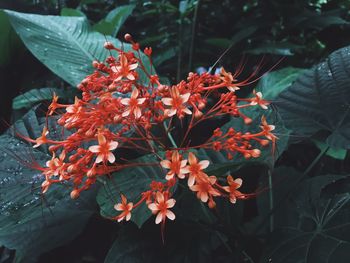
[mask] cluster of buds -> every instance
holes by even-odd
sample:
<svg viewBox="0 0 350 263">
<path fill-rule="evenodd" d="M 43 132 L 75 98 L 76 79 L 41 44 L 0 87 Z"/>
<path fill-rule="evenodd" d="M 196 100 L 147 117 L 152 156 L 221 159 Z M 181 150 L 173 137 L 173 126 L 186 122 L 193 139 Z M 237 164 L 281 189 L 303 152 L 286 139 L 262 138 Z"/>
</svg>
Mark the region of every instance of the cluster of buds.
<svg viewBox="0 0 350 263">
<path fill-rule="evenodd" d="M 36 147 L 47 144 L 52 155 L 52 159 L 46 162 L 46 167 L 37 167 L 45 177 L 42 187 L 42 193 L 47 192 L 51 184 L 69 182 L 72 187 L 71 198 L 77 199 L 81 192 L 90 188 L 99 177 L 131 167 L 142 165 L 157 165 L 163 169 L 165 182 L 152 182 L 147 191 L 140 193 L 140 199 L 129 203 L 125 195 L 121 194 L 121 203 L 115 204 L 115 209 L 121 212 L 112 218 L 118 221 L 130 220 L 133 210 L 143 203 L 156 215 L 155 223 L 164 223 L 166 219 L 175 220 L 175 215 L 170 209 L 176 204 L 171 190 L 179 180 L 187 180 L 188 188 L 196 193 L 197 197 L 211 208 L 216 207 L 214 198 L 227 197 L 233 204 L 238 199 L 245 199 L 249 195 L 241 193 L 238 189 L 242 184 L 242 179 L 227 176 L 227 183 L 221 184 L 214 175 L 208 175 L 205 171 L 210 164 L 209 160 L 199 160 L 195 153 L 201 148 L 224 152 L 229 160 L 239 153 L 246 158 L 258 158 L 262 151 L 252 145 L 266 146 L 270 143 L 275 144 L 276 136 L 272 133 L 274 126 L 267 123 L 263 116 L 261 123 L 261 131 L 254 133 L 243 133 L 232 128 L 224 132 L 218 127 L 205 142 L 198 145 L 191 145 L 190 134 L 194 127 L 205 121 L 227 115 L 242 119 L 247 126 L 253 121 L 240 110 L 249 107 L 260 107 L 266 110 L 269 103 L 262 98 L 261 92 L 255 92 L 251 98 L 238 98 L 235 92 L 247 84 L 249 80 L 239 82 L 236 79 L 242 70 L 230 74 L 222 68 L 219 74 L 202 73 L 204 74 L 189 73 L 186 80 L 172 86 L 161 84 L 158 76 L 152 70 L 152 48 L 145 48 L 143 52 L 151 65 L 148 71 L 141 57 L 140 46 L 128 33 L 124 39 L 132 44 L 130 52 L 116 47 L 110 42 L 106 42 L 104 46 L 111 53 L 104 62 L 94 61 L 93 66 L 96 70 L 77 86 L 82 92 L 81 98 L 76 97 L 73 104 L 62 104 L 58 102 L 58 97 L 54 95 L 46 116 L 58 115 L 58 125 L 71 132 L 61 140 L 50 139 L 49 127 L 45 126 L 41 136 L 35 139 L 22 136 Z M 133 163 L 115 153 L 119 149 L 136 149 L 142 153 L 154 155 L 156 162 L 151 164 Z M 184 135 L 179 139 L 175 140 L 171 133 L 180 125 Z M 147 76 L 147 83 L 141 81 L 140 73 Z"/>
</svg>

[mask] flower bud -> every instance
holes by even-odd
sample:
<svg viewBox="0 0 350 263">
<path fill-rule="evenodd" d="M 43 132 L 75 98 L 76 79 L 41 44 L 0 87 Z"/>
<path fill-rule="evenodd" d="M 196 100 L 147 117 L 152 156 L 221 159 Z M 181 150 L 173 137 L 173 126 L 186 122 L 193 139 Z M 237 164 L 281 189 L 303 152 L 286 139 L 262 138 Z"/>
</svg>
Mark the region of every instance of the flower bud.
<svg viewBox="0 0 350 263">
<path fill-rule="evenodd" d="M 127 33 L 127 34 L 124 35 L 124 39 L 129 42 L 130 42 L 134 41 L 132 40 L 132 36 L 131 35 Z"/>
<path fill-rule="evenodd" d="M 76 190 L 73 190 L 70 194 L 71 199 L 77 199 L 80 195 L 80 191 L 78 189 L 74 189 Z"/>
</svg>

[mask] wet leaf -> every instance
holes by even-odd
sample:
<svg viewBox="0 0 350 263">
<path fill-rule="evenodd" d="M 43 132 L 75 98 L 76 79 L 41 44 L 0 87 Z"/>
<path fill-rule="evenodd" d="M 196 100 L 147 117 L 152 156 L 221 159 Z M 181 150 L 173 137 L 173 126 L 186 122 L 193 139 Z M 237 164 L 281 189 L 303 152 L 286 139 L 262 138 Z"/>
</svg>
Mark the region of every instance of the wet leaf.
<svg viewBox="0 0 350 263">
<path fill-rule="evenodd" d="M 44 178 L 41 172 L 28 167 L 35 165 L 45 166 L 45 162 L 51 158 L 44 147 L 34 149 L 22 140 L 13 136 L 13 132 L 10 131 L 0 137 L 0 143 L 3 147 L 0 156 L 0 243 L 11 249 L 16 249 L 16 262 L 28 262 L 35 259 L 42 253 L 64 244 L 75 238 L 83 229 L 89 218 L 96 210 L 94 189 L 82 194 L 82 198 L 76 201 L 71 200 L 69 188 L 63 185 L 53 185 L 45 195 L 41 195 L 41 184 Z M 37 117 L 34 111 L 30 111 L 22 120 L 15 123 L 14 127 L 15 131 L 26 136 L 37 136 L 41 131 L 44 120 Z"/>
<path fill-rule="evenodd" d="M 113 37 L 105 37 L 103 34 L 91 31 L 90 27 L 86 18 L 82 17 L 71 17 L 51 16 L 28 14 L 5 10 L 13 27 L 29 50 L 45 65 L 53 72 L 73 86 L 77 85 L 88 75 L 94 72 L 94 68 L 92 66 L 92 62 L 96 60 L 104 61 L 109 55 L 108 51 L 103 46 L 106 40 L 112 42 L 115 46 L 120 47 L 122 43 Z M 150 67 L 147 57 L 142 55 L 146 69 L 150 71 Z M 141 70 L 139 73 L 142 81 L 148 84 L 148 79 Z M 125 50 L 131 50 L 131 44 L 124 44 Z"/>
</svg>

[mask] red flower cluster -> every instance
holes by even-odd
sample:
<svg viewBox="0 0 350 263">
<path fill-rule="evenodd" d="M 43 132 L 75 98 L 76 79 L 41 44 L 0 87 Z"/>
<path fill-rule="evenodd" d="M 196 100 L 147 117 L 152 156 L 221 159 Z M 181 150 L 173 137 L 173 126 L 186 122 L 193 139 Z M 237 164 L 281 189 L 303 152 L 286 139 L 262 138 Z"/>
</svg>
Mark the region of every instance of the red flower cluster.
<svg viewBox="0 0 350 263">
<path fill-rule="evenodd" d="M 52 157 L 41 170 L 46 178 L 42 185 L 42 191 L 46 192 L 53 183 L 72 182 L 71 198 L 78 198 L 81 191 L 88 189 L 101 176 L 141 164 L 120 162 L 120 157 L 115 154 L 115 149 L 137 149 L 145 153 L 152 154 L 158 159 L 158 165 L 163 168 L 166 183 L 154 182 L 150 185 L 150 189 L 140 194 L 140 200 L 135 203 L 128 202 L 126 196 L 121 195 L 121 203 L 115 204 L 115 210 L 122 212 L 113 218 L 118 221 L 130 220 L 133 210 L 145 202 L 152 213 L 156 214 L 155 223 L 165 222 L 166 218 L 174 220 L 176 215 L 170 210 L 175 204 L 175 199 L 171 198 L 171 189 L 180 179 L 186 179 L 188 186 L 202 202 L 207 202 L 210 208 L 215 207 L 215 197 L 227 197 L 233 204 L 238 199 L 243 199 L 248 196 L 237 190 L 242 184 L 242 179 L 227 176 L 227 185 L 222 185 L 214 175 L 209 175 L 204 171 L 210 164 L 209 160 L 198 160 L 196 149 L 208 149 L 225 152 L 229 160 L 236 154 L 241 154 L 246 158 L 258 158 L 261 153 L 260 149 L 254 148 L 252 142 L 259 142 L 261 146 L 266 146 L 271 141 L 274 145 L 276 137 L 272 132 L 274 125 L 268 125 L 264 116 L 261 123 L 261 131 L 257 133 L 242 133 L 231 128 L 224 132 L 218 128 L 207 141 L 199 145 L 190 145 L 189 136 L 192 129 L 201 122 L 224 115 L 229 115 L 243 119 L 247 126 L 253 121 L 241 112 L 243 108 L 259 106 L 265 110 L 269 103 L 262 98 L 261 92 L 254 92 L 253 98 L 238 98 L 234 92 L 247 83 L 235 80 L 239 72 L 231 75 L 222 68 L 219 75 L 189 73 L 187 80 L 171 86 L 161 84 L 157 75 L 147 70 L 141 58 L 139 46 L 128 33 L 124 38 L 132 44 L 132 51 L 126 51 L 118 48 L 108 41 L 105 45 L 112 55 L 103 62 L 93 61 L 95 72 L 85 78 L 78 87 L 82 92 L 82 98 L 75 98 L 74 104 L 66 105 L 58 103 L 58 96 L 54 96 L 47 115 L 59 114 L 58 124 L 72 133 L 61 141 L 51 140 L 48 128 L 46 126 L 38 139 L 25 138 L 37 147 L 43 144 L 48 144 Z M 184 136 L 176 142 L 171 134 L 176 122 L 181 124 L 186 117 L 188 125 L 183 125 Z M 152 66 L 152 48 L 145 48 L 144 53 Z M 147 84 L 140 81 L 140 71 L 148 78 Z M 164 158 L 161 152 L 166 153 Z"/>
</svg>

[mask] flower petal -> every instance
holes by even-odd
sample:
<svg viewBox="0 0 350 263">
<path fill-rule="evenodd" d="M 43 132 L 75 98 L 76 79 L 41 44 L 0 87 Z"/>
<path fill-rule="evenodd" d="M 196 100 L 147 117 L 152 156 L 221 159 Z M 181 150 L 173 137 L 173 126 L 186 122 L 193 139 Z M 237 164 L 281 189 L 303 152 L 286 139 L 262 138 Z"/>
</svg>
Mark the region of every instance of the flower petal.
<svg viewBox="0 0 350 263">
<path fill-rule="evenodd" d="M 100 152 L 100 146 L 98 145 L 93 145 L 95 146 L 90 146 L 89 149 L 90 152 L 96 153 Z"/>
<path fill-rule="evenodd" d="M 121 104 L 125 105 L 129 105 L 130 99 L 131 98 L 125 98 L 121 99 L 120 103 L 121 101 Z"/>
<path fill-rule="evenodd" d="M 190 94 L 191 93 L 185 93 L 187 94 L 180 95 L 180 97 L 183 103 L 185 103 L 189 100 Z"/>
<path fill-rule="evenodd" d="M 173 102 L 173 99 L 171 98 L 164 98 L 160 101 L 164 102 L 162 103 L 168 106 L 172 106 Z"/>
<path fill-rule="evenodd" d="M 114 163 L 116 159 L 113 153 L 111 152 L 109 152 L 108 155 L 108 160 L 110 163 Z"/>
<path fill-rule="evenodd" d="M 171 163 L 169 160 L 162 160 L 160 163 L 163 168 L 170 169 Z"/>
<path fill-rule="evenodd" d="M 95 162 L 96 163 L 101 163 L 104 159 L 104 155 L 103 154 L 99 154 L 96 159 Z"/>
<path fill-rule="evenodd" d="M 166 201 L 167 208 L 171 208 L 175 205 L 176 201 L 175 199 L 170 199 Z"/>
<path fill-rule="evenodd" d="M 111 151 L 117 148 L 118 146 L 118 142 L 114 141 L 110 141 L 112 142 L 109 142 L 109 150 Z"/>
<path fill-rule="evenodd" d="M 158 213 L 156 219 L 155 218 L 155 223 L 158 224 L 162 221 L 163 217 L 161 213 Z"/>
<path fill-rule="evenodd" d="M 172 211 L 168 210 L 167 209 L 166 216 L 167 218 L 171 220 L 174 220 L 175 219 L 175 215 Z"/>
<path fill-rule="evenodd" d="M 199 165 L 202 170 L 207 168 L 209 166 L 210 162 L 207 160 L 203 160 L 199 162 Z"/>
</svg>

